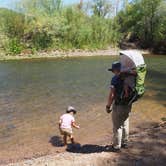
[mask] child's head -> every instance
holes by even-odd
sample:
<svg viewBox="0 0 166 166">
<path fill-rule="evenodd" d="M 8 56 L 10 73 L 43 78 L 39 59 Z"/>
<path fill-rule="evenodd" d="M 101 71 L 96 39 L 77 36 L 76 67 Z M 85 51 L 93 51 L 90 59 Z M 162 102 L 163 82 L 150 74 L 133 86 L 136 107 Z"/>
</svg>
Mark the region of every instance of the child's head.
<svg viewBox="0 0 166 166">
<path fill-rule="evenodd" d="M 108 71 L 112 71 L 115 75 L 118 75 L 120 73 L 121 69 L 121 63 L 117 61 L 112 63 L 112 68 L 108 69 Z"/>
<path fill-rule="evenodd" d="M 75 108 L 71 106 L 68 106 L 66 110 L 66 114 L 67 113 L 77 114 L 75 113 L 77 112 Z"/>
</svg>

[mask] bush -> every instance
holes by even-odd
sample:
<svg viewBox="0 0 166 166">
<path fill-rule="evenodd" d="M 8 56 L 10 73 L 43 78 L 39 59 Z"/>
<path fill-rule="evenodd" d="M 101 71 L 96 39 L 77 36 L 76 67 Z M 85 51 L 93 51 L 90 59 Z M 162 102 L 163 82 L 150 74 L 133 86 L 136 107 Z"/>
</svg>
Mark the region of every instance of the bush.
<svg viewBox="0 0 166 166">
<path fill-rule="evenodd" d="M 33 32 L 32 37 L 32 42 L 34 47 L 38 50 L 47 49 L 45 48 L 51 47 L 51 46 L 53 42 L 52 35 L 48 32 L 42 29 L 41 30 L 37 30 Z"/>
<path fill-rule="evenodd" d="M 20 54 L 23 48 L 19 40 L 15 38 L 10 40 L 9 41 L 9 46 L 8 44 L 9 52 L 9 53 L 14 54 Z"/>
<path fill-rule="evenodd" d="M 88 11 L 84 11 L 84 7 L 80 8 L 76 5 L 62 7 L 61 0 L 50 0 L 46 1 L 34 0 L 33 1 L 27 0 L 23 0 L 24 4 L 24 9 L 20 10 L 23 12 L 5 11 L 3 11 L 2 27 L 5 34 L 10 40 L 9 44 L 10 52 L 15 54 L 20 53 L 22 48 L 29 49 L 41 50 L 54 49 L 88 49 L 105 48 L 111 45 L 116 45 L 119 39 L 119 34 L 116 28 L 114 28 L 113 19 L 108 17 L 109 16 L 108 12 L 110 11 L 110 5 L 111 4 L 107 5 L 107 0 L 99 0 L 103 2 L 100 5 L 99 1 L 94 1 L 88 10 L 92 10 L 93 14 L 89 15 Z M 101 8 L 98 9 L 98 4 Z M 93 12 L 97 10 L 96 9 L 99 11 Z M 95 5 L 97 2 L 97 6 Z"/>
</svg>

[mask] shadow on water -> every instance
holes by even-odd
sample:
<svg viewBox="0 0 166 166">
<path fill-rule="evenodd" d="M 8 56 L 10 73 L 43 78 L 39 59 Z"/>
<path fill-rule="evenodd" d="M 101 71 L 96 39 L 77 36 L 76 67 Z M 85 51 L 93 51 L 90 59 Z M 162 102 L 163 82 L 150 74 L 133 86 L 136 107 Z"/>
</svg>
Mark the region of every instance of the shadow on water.
<svg viewBox="0 0 166 166">
<path fill-rule="evenodd" d="M 51 142 L 52 146 L 58 147 L 62 147 L 63 145 L 63 141 L 60 136 L 52 136 L 49 141 L 50 144 Z"/>
</svg>

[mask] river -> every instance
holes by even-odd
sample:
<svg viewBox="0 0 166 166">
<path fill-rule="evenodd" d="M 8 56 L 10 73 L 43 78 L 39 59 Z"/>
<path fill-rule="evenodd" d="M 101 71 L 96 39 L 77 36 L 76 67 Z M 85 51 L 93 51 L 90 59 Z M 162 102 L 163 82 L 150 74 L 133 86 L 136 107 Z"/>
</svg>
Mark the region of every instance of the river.
<svg viewBox="0 0 166 166">
<path fill-rule="evenodd" d="M 103 137 L 111 135 L 111 116 L 106 114 L 104 111 L 108 93 L 110 81 L 112 75 L 113 74 L 107 71 L 113 61 L 118 57 L 98 56 L 96 57 L 85 57 L 58 59 L 45 59 L 10 61 L 4 61 L 0 62 L 0 146 L 0 163 L 4 163 L 8 161 L 12 161 L 53 153 L 57 152 L 57 148 L 53 146 L 50 140 L 59 136 L 58 128 L 57 125 L 59 116 L 65 112 L 65 108 L 69 105 L 73 105 L 78 111 L 76 118 L 81 127 L 80 131 L 75 131 L 76 139 L 81 143 L 97 141 Z M 166 89 L 166 83 L 165 79 L 166 73 L 166 60 L 165 56 L 146 56 L 145 60 L 148 66 L 148 72 L 146 82 L 146 93 L 144 97 L 134 105 L 131 123 L 132 125 L 131 130 L 135 130 L 140 124 L 149 123 L 154 123 L 159 121 L 166 116 L 165 109 L 166 105 L 165 101 L 166 97 L 165 93 Z"/>
</svg>

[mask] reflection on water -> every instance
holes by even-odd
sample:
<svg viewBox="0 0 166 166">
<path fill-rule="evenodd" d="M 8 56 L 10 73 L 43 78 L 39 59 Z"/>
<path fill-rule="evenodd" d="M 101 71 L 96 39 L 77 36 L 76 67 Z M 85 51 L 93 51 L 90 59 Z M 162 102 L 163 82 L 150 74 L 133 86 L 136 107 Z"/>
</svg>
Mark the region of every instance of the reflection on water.
<svg viewBox="0 0 166 166">
<path fill-rule="evenodd" d="M 64 111 L 67 105 L 74 105 L 80 112 L 77 118 L 83 127 L 79 132 L 78 130 L 76 137 L 81 140 L 79 134 L 83 134 L 86 135 L 86 139 L 82 137 L 82 140 L 91 139 L 92 135 L 87 134 L 87 128 L 89 133 L 94 132 L 94 125 L 99 127 L 95 129 L 96 133 L 93 133 L 100 137 L 104 132 L 111 131 L 107 126 L 108 124 L 104 123 L 99 126 L 101 119 L 106 119 L 111 123 L 110 117 L 109 117 L 103 113 L 105 101 L 106 101 L 108 91 L 109 81 L 111 77 L 111 73 L 107 72 L 106 70 L 116 58 L 114 57 L 83 57 L 81 58 L 58 59 L 54 60 L 28 60 L 16 61 L 0 62 L 0 145 L 0 156 L 0 160 L 11 159 L 20 156 L 23 158 L 29 154 L 29 155 L 41 153 L 49 153 L 54 151 L 48 142 L 55 132 L 57 135 L 57 123 L 59 115 Z M 165 91 L 166 58 L 162 56 L 154 57 L 150 56 L 145 59 L 148 65 L 147 88 L 147 92 L 144 98 L 140 102 L 141 104 L 135 106 L 136 110 L 142 105 L 141 111 L 149 115 L 154 115 L 148 111 L 152 109 L 158 111 L 158 119 L 164 116 L 164 104 L 166 98 Z M 147 106 L 144 105 L 148 105 L 149 109 L 147 111 Z"/>
</svg>

